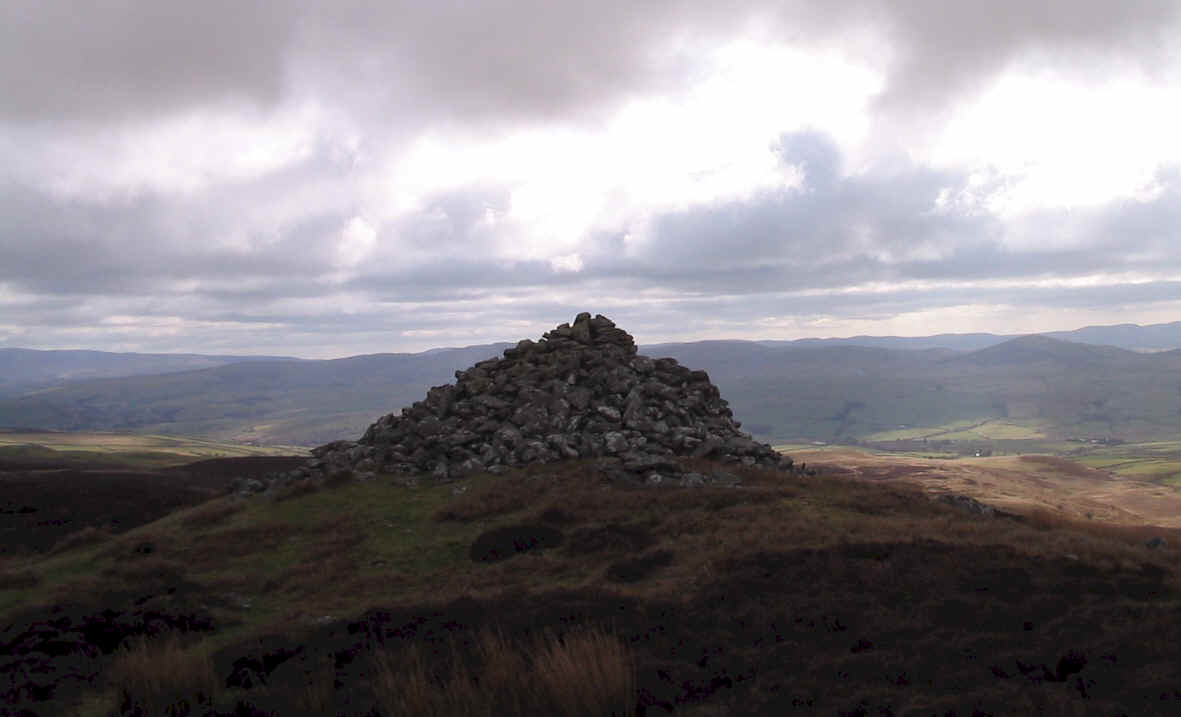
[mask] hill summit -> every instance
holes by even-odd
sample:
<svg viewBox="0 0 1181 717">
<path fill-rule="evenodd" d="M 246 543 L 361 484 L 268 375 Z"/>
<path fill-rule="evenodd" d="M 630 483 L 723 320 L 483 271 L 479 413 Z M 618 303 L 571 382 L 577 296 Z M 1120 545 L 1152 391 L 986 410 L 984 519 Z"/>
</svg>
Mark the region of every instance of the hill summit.
<svg viewBox="0 0 1181 717">
<path fill-rule="evenodd" d="M 793 461 L 740 431 L 740 425 L 706 372 L 690 370 L 671 358 L 654 359 L 638 354 L 633 338 L 606 317 L 580 313 L 571 324 L 561 324 L 535 341 L 525 339 L 496 356 L 455 374 L 456 383 L 431 388 L 423 400 L 374 422 L 359 440 L 333 442 L 312 450 L 314 457 L 298 470 L 278 476 L 279 483 L 351 473 L 362 480 L 383 473 L 423 475 L 443 480 L 481 471 L 501 472 L 512 466 L 582 458 L 596 459 L 606 474 L 659 484 L 671 480 L 690 485 L 734 479 L 722 470 L 708 476 L 685 469 L 680 458 L 706 458 L 719 462 L 791 470 Z"/>
</svg>

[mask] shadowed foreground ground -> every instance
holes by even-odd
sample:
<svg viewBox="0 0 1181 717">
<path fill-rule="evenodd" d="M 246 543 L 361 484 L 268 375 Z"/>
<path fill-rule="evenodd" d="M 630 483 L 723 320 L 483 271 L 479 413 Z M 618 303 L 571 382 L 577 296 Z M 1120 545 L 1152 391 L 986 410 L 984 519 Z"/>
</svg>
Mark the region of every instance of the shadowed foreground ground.
<svg viewBox="0 0 1181 717">
<path fill-rule="evenodd" d="M 610 636 L 626 649 L 635 672 L 626 703 L 635 714 L 1090 715 L 1175 714 L 1181 707 L 1181 613 L 1174 547 L 1146 548 L 1143 530 L 1074 524 L 1040 514 L 1016 519 L 979 516 L 930 501 L 916 490 L 841 479 L 744 472 L 744 488 L 652 489 L 604 483 L 589 463 L 571 463 L 441 485 L 346 484 L 278 498 L 221 498 L 99 543 L 35 563 L 9 566 L 9 592 L 24 590 L 23 605 L 9 601 L 0 621 L 0 690 L 10 710 L 111 714 L 135 712 L 137 705 L 188 704 L 191 714 L 396 714 L 380 676 L 395 674 L 421 681 L 418 713 L 464 684 L 515 684 L 495 670 L 508 663 L 480 648 L 495 633 L 504 652 L 520 649 L 519 669 L 541 669 L 536 642 L 546 636 L 559 642 L 588 631 Z M 147 689 L 126 669 L 138 635 L 149 635 L 144 651 L 173 637 L 174 674 L 157 658 L 165 686 Z M 487 713 L 513 713 L 504 691 L 487 694 Z M 382 671 L 381 665 L 410 654 L 416 661 L 411 671 Z"/>
</svg>

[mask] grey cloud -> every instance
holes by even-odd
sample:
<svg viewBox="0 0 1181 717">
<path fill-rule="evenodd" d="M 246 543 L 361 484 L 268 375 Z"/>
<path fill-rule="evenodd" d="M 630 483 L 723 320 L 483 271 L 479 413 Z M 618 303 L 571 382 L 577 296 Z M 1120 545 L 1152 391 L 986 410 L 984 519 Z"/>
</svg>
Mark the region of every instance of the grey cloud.
<svg viewBox="0 0 1181 717">
<path fill-rule="evenodd" d="M 230 217 L 205 215 L 201 206 L 181 206 L 155 197 L 140 197 L 119 205 L 69 202 L 13 186 L 0 192 L 0 222 L 5 227 L 0 237 L 0 280 L 23 290 L 58 294 L 149 293 L 170 293 L 169 285 L 184 279 L 249 277 L 254 275 L 284 277 L 313 272 L 323 246 L 322 235 L 343 225 L 343 217 L 304 217 L 272 244 L 237 247 L 219 245 L 216 239 L 230 229 Z"/>
<path fill-rule="evenodd" d="M 654 218 L 650 242 L 633 248 L 616 233 L 596 237 L 577 248 L 586 262 L 582 272 L 557 274 L 543 261 L 505 261 L 494 253 L 483 209 L 504 207 L 508 195 L 502 186 L 476 186 L 428 197 L 420 212 L 380 228 L 377 253 L 342 280 L 333 263 L 334 240 L 355 211 L 346 194 L 317 208 L 296 207 L 276 235 L 256 237 L 237 247 L 208 240 L 247 222 L 252 205 L 282 201 L 274 186 L 301 186 L 313 176 L 346 181 L 347 170 L 319 157 L 287 172 L 278 182 L 220 187 L 192 197 L 141 195 L 120 203 L 79 204 L 11 184 L 0 189 L 0 300 L 5 286 L 34 300 L 16 312 L 27 333 L 6 336 L 0 319 L 0 344 L 31 345 L 29 334 L 41 342 L 117 349 L 132 334 L 141 350 L 232 350 L 323 355 L 321 345 L 330 340 L 336 354 L 481 343 L 527 336 L 581 310 L 606 312 L 643 340 L 694 337 L 718 324 L 739 335 L 748 322 L 771 316 L 885 317 L 916 310 L 978 303 L 1099 309 L 1175 300 L 1178 282 L 1168 280 L 1075 288 L 1067 286 L 1021 287 L 1026 280 L 1128 271 L 1181 274 L 1181 257 L 1172 251 L 1181 228 L 1181 172 L 1161 172 L 1161 193 L 1151 201 L 1118 202 L 1070 217 L 1079 235 L 1066 248 L 1035 242 L 1021 250 L 1005 242 L 1012 227 L 983 212 L 932 211 L 941 189 L 964 187 L 968 177 L 898 162 L 863 174 L 842 176 L 842 156 L 825 134 L 803 133 L 784 136 L 779 147 L 783 163 L 804 167 L 805 187 Z M 93 327 L 110 315 L 135 316 L 147 322 L 176 316 L 201 324 L 180 336 L 142 331 L 95 333 Z M 1019 229 L 1034 234 L 1067 218 L 1048 211 Z M 911 280 L 935 280 L 935 288 L 915 288 Z M 876 292 L 856 288 L 871 281 L 887 287 Z"/>
<path fill-rule="evenodd" d="M 767 4 L 768 10 L 759 16 L 774 36 L 798 47 L 836 47 L 884 73 L 884 86 L 874 101 L 884 140 L 899 133 L 931 131 L 951 104 L 983 86 L 1008 67 L 1025 62 L 1085 81 L 1115 68 L 1136 70 L 1162 84 L 1175 83 L 1181 75 L 1174 42 L 1181 20 L 1181 6 L 1171 0 L 1131 0 L 1122 3 L 1105 0 L 996 0 L 992 2 L 950 2 L 946 0 L 851 0 L 844 2 L 803 1 Z M 875 39 L 865 41 L 865 30 Z"/>
<path fill-rule="evenodd" d="M 440 121 L 469 121 L 473 116 L 502 118 L 507 115 L 546 118 L 589 107 L 683 76 L 693 48 L 681 54 L 668 41 L 689 40 L 737 25 L 734 13 L 687 0 L 633 3 L 616 0 L 594 4 L 504 0 L 480 2 L 372 2 L 329 0 L 234 2 L 223 0 L 197 3 L 169 0 L 147 3 L 14 0 L 0 9 L 0 113 L 15 121 L 120 118 L 236 99 L 269 106 L 286 94 L 304 91 L 393 108 L 401 115 L 430 115 Z"/>
<path fill-rule="evenodd" d="M 864 283 L 915 280 L 974 281 L 992 279 L 1030 279 L 1125 271 L 1181 271 L 1181 256 L 1172 250 L 1181 228 L 1181 182 L 1170 172 L 1161 174 L 1162 193 L 1150 202 L 1121 201 L 1090 210 L 1045 210 L 1022 222 L 1007 224 L 987 212 L 936 211 L 936 199 L 945 187 L 954 193 L 968 184 L 969 176 L 901 164 L 882 171 L 836 179 L 842 159 L 830 139 L 816 132 L 786 135 L 780 145 L 784 162 L 805 167 L 804 188 L 764 194 L 748 200 L 672 213 L 654 220 L 651 239 L 626 259 L 611 251 L 592 256 L 588 270 L 661 282 L 687 290 L 697 286 L 745 294 L 781 290 L 853 286 Z M 1077 234 L 1065 245 L 1042 241 L 1040 235 L 1069 222 Z M 1021 233 L 1024 246 L 1016 249 L 1011 232 Z"/>
<path fill-rule="evenodd" d="M 294 17 L 277 2 L 239 2 L 232 0 L 174 1 L 131 3 L 120 0 L 8 0 L 0 6 L 0 113 L 15 120 L 82 120 L 155 114 L 198 103 L 216 103 L 243 99 L 264 104 L 275 100 L 281 89 L 284 54 L 290 43 Z"/>
<path fill-rule="evenodd" d="M 934 103 L 946 102 L 949 95 L 972 88 L 1017 59 L 1036 59 L 1068 71 L 1084 69 L 1088 63 L 1109 61 L 1113 57 L 1140 65 L 1140 69 L 1154 72 L 1166 58 L 1175 35 L 1179 6 L 1171 0 L 1130 0 L 1122 3 L 1105 0 L 1000 0 L 993 2 L 947 2 L 943 0 L 867 0 L 865 5 L 890 28 L 899 55 L 891 71 L 890 84 L 879 103 L 894 111 L 924 110 Z"/>
<path fill-rule="evenodd" d="M 856 0 L 852 2 L 743 0 L 722 5 L 684 0 L 606 0 L 596 3 L 506 0 L 374 3 L 361 0 L 232 1 L 12 0 L 0 6 L 0 117 L 12 122 L 142 119 L 188 108 L 242 101 L 264 107 L 305 96 L 349 107 L 356 122 L 386 127 L 548 120 L 595 121 L 618 102 L 647 90 L 676 90 L 692 79 L 709 50 L 754 28 L 794 46 L 849 45 L 856 29 L 868 26 L 886 34 L 888 58 L 875 49 L 847 47 L 889 74 L 880 107 L 919 116 L 962 90 L 972 88 L 1014 60 L 1034 54 L 1068 69 L 1118 56 L 1152 72 L 1166 66 L 1179 6 L 1171 0 L 999 0 L 990 3 L 937 0 Z"/>
<path fill-rule="evenodd" d="M 637 252 L 631 264 L 640 271 L 667 272 L 715 285 L 725 282 L 740 291 L 763 291 L 787 281 L 798 288 L 851 284 L 906 276 L 907 267 L 923 263 L 913 255 L 960 251 L 995 241 L 1000 225 L 990 216 L 935 213 L 935 201 L 943 188 L 966 183 L 966 177 L 915 167 L 894 168 L 886 173 L 838 179 L 841 158 L 832 141 L 823 134 L 807 132 L 784 136 L 780 146 L 783 162 L 805 168 L 805 187 L 768 193 L 743 201 L 668 214 L 654 222 L 651 240 Z"/>
</svg>

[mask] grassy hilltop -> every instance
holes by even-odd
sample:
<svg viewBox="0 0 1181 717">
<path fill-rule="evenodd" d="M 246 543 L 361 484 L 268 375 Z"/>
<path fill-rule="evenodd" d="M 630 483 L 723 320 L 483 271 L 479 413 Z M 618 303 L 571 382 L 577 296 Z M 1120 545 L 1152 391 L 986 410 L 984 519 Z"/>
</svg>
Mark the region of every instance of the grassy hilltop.
<svg viewBox="0 0 1181 717">
<path fill-rule="evenodd" d="M 52 644 L 93 644 L 48 660 L 62 674 L 90 675 L 88 684 L 62 678 L 51 705 L 74 714 L 109 715 L 136 701 L 158 710 L 183 698 L 197 712 L 231 713 L 245 705 L 267 714 L 528 714 L 543 708 L 573 714 L 1119 714 L 1169 714 L 1181 635 L 1178 532 L 1067 518 L 1038 508 L 1013 516 L 982 516 L 933 501 L 909 482 L 829 472 L 807 477 L 742 469 L 742 488 L 654 489 L 605 482 L 591 463 L 575 462 L 480 475 L 452 483 L 351 482 L 248 499 L 221 496 L 117 534 L 83 532 L 45 552 L 7 558 L 0 573 L 0 620 L 5 644 L 37 642 L 23 629 L 41 615 L 54 615 Z M 84 629 L 108 609 L 102 640 Z M 1165 537 L 1165 547 L 1146 549 L 1149 537 Z"/>
</svg>

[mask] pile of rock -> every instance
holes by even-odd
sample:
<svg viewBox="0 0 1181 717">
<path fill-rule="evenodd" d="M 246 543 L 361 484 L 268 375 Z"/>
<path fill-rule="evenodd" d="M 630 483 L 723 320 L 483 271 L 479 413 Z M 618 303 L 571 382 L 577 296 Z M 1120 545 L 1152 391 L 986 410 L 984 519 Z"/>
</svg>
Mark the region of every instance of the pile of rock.
<svg viewBox="0 0 1181 717">
<path fill-rule="evenodd" d="M 792 461 L 742 432 L 729 407 L 705 372 L 690 370 L 670 358 L 653 359 L 638 354 L 632 337 L 605 317 L 581 313 L 572 324 L 562 324 L 535 342 L 527 339 L 504 351 L 503 357 L 489 359 L 456 374 L 456 383 L 432 388 L 423 401 L 374 422 L 357 442 L 337 441 L 313 450 L 314 458 L 300 468 L 277 477 L 283 481 L 351 474 L 364 480 L 380 473 L 428 474 L 439 481 L 481 471 L 500 472 L 512 466 L 593 457 L 607 472 L 659 483 L 672 480 L 686 484 L 735 480 L 725 471 L 711 477 L 685 471 L 677 458 L 704 457 L 720 462 L 791 470 Z"/>
</svg>

